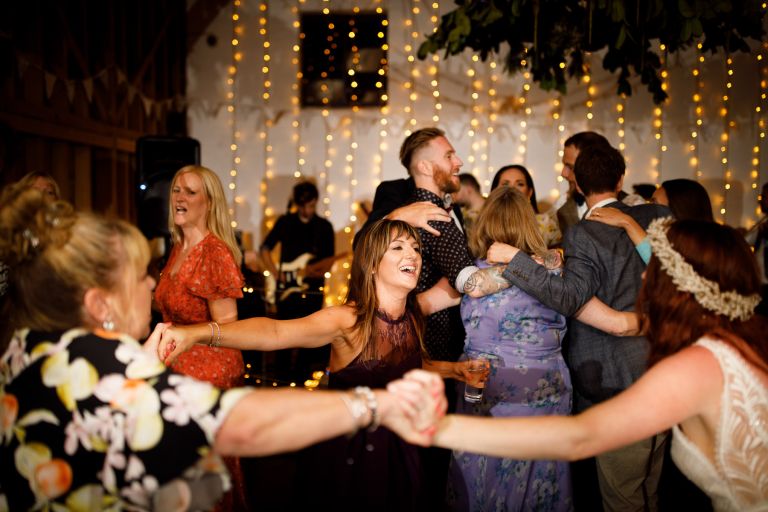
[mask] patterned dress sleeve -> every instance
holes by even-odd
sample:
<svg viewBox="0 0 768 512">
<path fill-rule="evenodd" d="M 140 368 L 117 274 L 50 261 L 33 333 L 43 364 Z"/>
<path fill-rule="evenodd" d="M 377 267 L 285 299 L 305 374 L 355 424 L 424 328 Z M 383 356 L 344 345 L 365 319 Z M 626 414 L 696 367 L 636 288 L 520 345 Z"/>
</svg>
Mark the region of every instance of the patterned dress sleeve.
<svg viewBox="0 0 768 512">
<path fill-rule="evenodd" d="M 242 289 L 244 282 L 243 276 L 227 246 L 220 240 L 214 236 L 210 236 L 201 243 L 205 244 L 200 248 L 199 259 L 195 264 L 192 276 L 188 281 L 188 290 L 194 295 L 209 300 L 216 300 L 226 298 L 241 298 L 243 294 Z"/>
<path fill-rule="evenodd" d="M 0 453 L 4 460 L 15 460 L 15 465 L 3 471 L 3 489 L 11 509 L 37 508 L 90 510 L 103 509 L 167 510 L 174 504 L 185 504 L 184 509 L 209 509 L 229 486 L 224 465 L 211 449 L 217 431 L 230 410 L 248 390 L 241 388 L 222 392 L 209 384 L 169 372 L 160 361 L 144 352 L 134 340 L 105 338 L 73 329 L 54 342 L 20 336 L 9 351 L 19 352 L 3 358 L 3 364 L 14 358 L 25 361 L 10 372 L 10 379 L 0 391 L 0 400 L 16 402 L 16 414 L 10 419 L 11 427 L 2 431 Z"/>
</svg>

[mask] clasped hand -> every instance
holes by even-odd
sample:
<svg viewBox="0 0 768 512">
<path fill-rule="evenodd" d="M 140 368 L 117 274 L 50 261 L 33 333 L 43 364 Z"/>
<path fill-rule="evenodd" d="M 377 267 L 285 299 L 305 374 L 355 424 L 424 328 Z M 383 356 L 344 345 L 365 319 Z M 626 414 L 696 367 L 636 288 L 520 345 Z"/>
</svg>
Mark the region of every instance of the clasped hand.
<svg viewBox="0 0 768 512">
<path fill-rule="evenodd" d="M 447 401 L 445 397 L 443 381 L 436 373 L 420 370 L 412 370 L 404 375 L 402 379 L 390 382 L 387 386 L 387 391 L 394 396 L 396 405 L 388 416 L 384 418 L 384 424 L 409 443 L 425 446 L 431 445 L 432 439 L 437 429 L 437 422 L 445 415 L 447 408 Z"/>
</svg>

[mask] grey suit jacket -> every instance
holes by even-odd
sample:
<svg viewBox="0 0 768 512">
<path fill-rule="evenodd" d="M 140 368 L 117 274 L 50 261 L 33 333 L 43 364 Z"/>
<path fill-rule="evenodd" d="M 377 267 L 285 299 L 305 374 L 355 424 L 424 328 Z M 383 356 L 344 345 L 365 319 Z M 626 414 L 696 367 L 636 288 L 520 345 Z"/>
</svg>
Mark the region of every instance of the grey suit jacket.
<svg viewBox="0 0 768 512">
<path fill-rule="evenodd" d="M 564 240 L 565 267 L 562 277 L 551 274 L 542 266 L 537 264 L 526 254 L 518 253 L 508 265 L 503 274 L 506 279 L 550 307 L 569 317 L 595 295 L 612 308 L 622 311 L 632 311 L 641 285 L 641 276 L 645 266 L 624 230 L 593 221 L 584 220 L 569 229 Z M 572 319 L 569 333 L 570 339 L 566 354 L 577 399 L 575 405 L 577 411 L 610 398 L 632 384 L 646 369 L 648 344 L 644 337 L 616 337 Z M 627 206 L 617 201 L 608 205 L 629 214 L 645 229 L 654 218 L 671 214 L 666 207 L 655 205 Z"/>
</svg>

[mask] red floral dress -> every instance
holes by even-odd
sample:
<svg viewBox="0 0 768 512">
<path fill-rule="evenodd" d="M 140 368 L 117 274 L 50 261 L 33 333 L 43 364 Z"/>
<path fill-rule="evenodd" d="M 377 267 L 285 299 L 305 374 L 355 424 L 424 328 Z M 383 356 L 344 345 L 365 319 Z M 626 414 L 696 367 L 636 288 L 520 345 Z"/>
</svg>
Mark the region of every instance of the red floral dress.
<svg viewBox="0 0 768 512">
<path fill-rule="evenodd" d="M 193 324 L 212 321 L 207 301 L 228 298 L 242 298 L 243 277 L 227 245 L 211 233 L 204 238 L 194 246 L 184 260 L 174 276 L 170 272 L 181 250 L 179 245 L 174 246 L 155 291 L 155 299 L 165 322 L 181 325 Z M 172 370 L 212 383 L 220 389 L 228 389 L 241 384 L 244 368 L 242 353 L 238 350 L 218 347 L 214 348 L 202 345 L 196 345 L 176 359 L 172 366 Z"/>
</svg>

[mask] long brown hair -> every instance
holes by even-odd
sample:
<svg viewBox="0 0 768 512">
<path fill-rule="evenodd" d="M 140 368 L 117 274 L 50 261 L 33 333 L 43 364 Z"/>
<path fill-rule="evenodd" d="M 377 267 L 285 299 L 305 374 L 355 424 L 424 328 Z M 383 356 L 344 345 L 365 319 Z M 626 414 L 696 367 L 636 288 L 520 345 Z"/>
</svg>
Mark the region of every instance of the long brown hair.
<svg viewBox="0 0 768 512">
<path fill-rule="evenodd" d="M 637 310 L 641 317 L 641 324 L 651 344 L 649 364 L 654 364 L 667 356 L 675 353 L 692 344 L 703 336 L 708 335 L 731 344 L 750 362 L 768 371 L 768 339 L 765 335 L 768 323 L 764 317 L 754 314 L 748 321 L 733 320 L 704 308 L 690 293 L 679 290 L 654 255 L 647 268 L 643 285 L 638 296 Z M 733 229 L 716 223 L 697 220 L 681 220 L 672 224 L 667 232 L 667 238 L 674 249 L 679 252 L 700 276 L 718 283 L 721 292 L 734 291 L 743 295 L 760 294 L 760 282 L 756 260 L 744 238 Z M 744 350 L 744 343 L 751 348 L 758 357 Z"/>
<path fill-rule="evenodd" d="M 485 202 L 478 215 L 468 241 L 470 250 L 475 258 L 484 258 L 488 248 L 495 242 L 502 242 L 516 247 L 529 254 L 543 255 L 546 251 L 546 245 L 538 228 L 534 213 L 527 198 L 519 191 L 513 187 L 501 186 L 493 190 Z"/>
<path fill-rule="evenodd" d="M 374 273 L 377 269 L 392 240 L 404 235 L 415 239 L 421 248 L 421 239 L 416 229 L 403 221 L 382 219 L 373 224 L 354 249 L 349 289 L 346 302 L 354 307 L 356 315 L 356 321 L 352 330 L 364 344 L 361 353 L 363 361 L 377 358 L 375 342 L 373 344 L 376 312 L 379 306 L 374 279 Z M 415 289 L 408 294 L 406 306 L 406 314 L 411 315 L 420 345 L 423 347 L 424 318 L 416 301 L 416 293 Z"/>
</svg>

